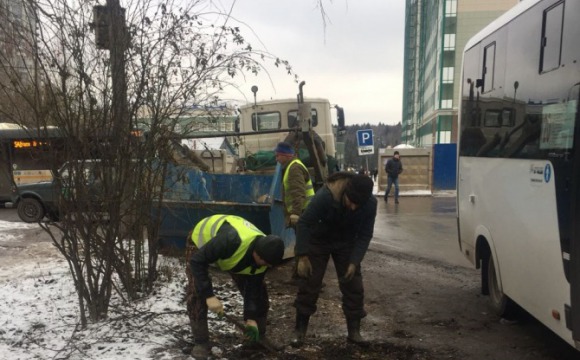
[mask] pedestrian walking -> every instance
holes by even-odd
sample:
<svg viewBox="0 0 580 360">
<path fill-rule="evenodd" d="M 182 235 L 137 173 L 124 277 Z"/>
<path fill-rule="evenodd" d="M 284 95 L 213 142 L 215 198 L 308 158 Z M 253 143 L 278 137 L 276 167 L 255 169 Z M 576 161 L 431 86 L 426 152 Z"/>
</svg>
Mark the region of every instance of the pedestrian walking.
<svg viewBox="0 0 580 360">
<path fill-rule="evenodd" d="M 398 151 L 395 151 L 393 157 L 386 162 L 385 166 L 385 170 L 387 174 L 387 187 L 385 191 L 384 200 L 386 202 L 388 202 L 388 196 L 394 183 L 395 189 L 394 195 L 395 199 L 395 204 L 399 204 L 399 176 L 403 171 L 403 165 L 400 159 L 400 155 Z"/>
<path fill-rule="evenodd" d="M 342 294 L 342 308 L 346 318 L 348 334 L 347 340 L 360 345 L 366 344 L 360 333 L 361 319 L 367 315 L 364 306 L 364 292 L 361 268 L 361 264 L 372 237 L 378 201 L 372 195 L 373 184 L 370 177 L 346 172 L 339 172 L 329 176 L 325 185 L 319 189 L 298 221 L 296 243 L 296 254 L 298 261 L 298 275 L 305 279 L 300 284 L 294 304 L 296 311 L 295 331 L 292 345 L 298 347 L 303 345 L 311 315 L 317 311 L 316 305 L 329 259 L 332 257 L 339 280 L 339 288 Z"/>
<path fill-rule="evenodd" d="M 250 222 L 237 216 L 219 214 L 204 218 L 194 228 L 188 237 L 186 254 L 187 262 L 186 269 L 188 281 L 187 290 L 187 310 L 195 344 L 190 354 L 197 359 L 206 359 L 210 355 L 209 336 L 207 317 L 208 310 L 220 315 L 224 314 L 224 307 L 214 292 L 209 272 L 209 264 L 215 264 L 220 270 L 229 272 L 244 300 L 245 337 L 251 343 L 258 343 L 270 348 L 279 348 L 266 338 L 266 323 L 269 307 L 269 298 L 264 280 L 266 271 L 270 267 L 280 264 L 283 260 L 284 244 L 280 237 L 273 235 L 266 235 Z"/>
</svg>

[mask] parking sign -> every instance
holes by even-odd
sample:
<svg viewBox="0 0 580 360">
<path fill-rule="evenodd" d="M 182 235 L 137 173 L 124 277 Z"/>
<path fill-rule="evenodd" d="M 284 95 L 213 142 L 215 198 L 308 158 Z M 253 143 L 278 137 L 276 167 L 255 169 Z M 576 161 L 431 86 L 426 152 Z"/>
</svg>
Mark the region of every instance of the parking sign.
<svg viewBox="0 0 580 360">
<path fill-rule="evenodd" d="M 373 133 L 373 129 L 369 129 L 365 130 L 357 130 L 357 136 L 358 152 L 359 156 L 362 155 L 370 155 L 374 154 Z"/>
</svg>

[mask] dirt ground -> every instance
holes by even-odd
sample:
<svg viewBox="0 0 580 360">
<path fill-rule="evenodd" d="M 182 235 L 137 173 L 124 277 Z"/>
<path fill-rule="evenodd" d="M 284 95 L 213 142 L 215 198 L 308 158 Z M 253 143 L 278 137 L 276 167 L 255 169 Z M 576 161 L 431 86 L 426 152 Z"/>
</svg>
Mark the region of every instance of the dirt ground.
<svg viewBox="0 0 580 360">
<path fill-rule="evenodd" d="M 368 315 L 363 321 L 361 334 L 371 341 L 371 347 L 361 348 L 346 342 L 346 329 L 335 272 L 331 262 L 325 278 L 326 286 L 318 303 L 318 311 L 311 319 L 306 346 L 298 350 L 288 347 L 276 354 L 264 351 L 246 351 L 241 348 L 234 348 L 227 354 L 230 359 L 385 359 L 508 359 L 512 360 L 567 359 L 579 359 L 576 351 L 524 312 L 518 315 L 516 321 L 504 321 L 488 311 L 487 297 L 479 295 L 479 274 L 474 270 L 447 265 L 430 260 L 369 250 L 363 264 L 363 276 L 365 284 L 365 302 Z M 291 263 L 287 263 L 268 274 L 272 306 L 269 321 L 269 336 L 281 344 L 288 343 L 293 329 L 295 312 L 292 305 L 297 287 L 287 284 L 290 276 Z"/>
<path fill-rule="evenodd" d="M 370 247 L 362 265 L 365 288 L 365 302 L 368 315 L 362 322 L 362 335 L 372 342 L 368 349 L 346 343 L 346 324 L 341 308 L 341 298 L 334 269 L 331 261 L 325 277 L 326 284 L 318 303 L 318 312 L 311 318 L 306 345 L 298 350 L 289 346 L 275 354 L 264 350 L 248 350 L 239 346 L 239 338 L 212 336 L 224 353 L 216 358 L 245 359 L 317 360 L 322 359 L 397 359 L 406 360 L 439 359 L 564 360 L 580 358 L 578 352 L 522 311 L 515 321 L 505 321 L 490 312 L 487 305 L 488 298 L 479 294 L 479 271 L 442 262 Z M 297 288 L 289 283 L 292 260 L 279 267 L 271 270 L 267 276 L 271 302 L 268 333 L 270 338 L 281 344 L 289 344 L 294 326 L 295 311 L 292 305 Z M 41 249 L 38 230 L 30 231 L 26 242 L 6 249 L 0 260 L 16 263 Z M 170 344 L 173 349 L 174 359 L 193 359 L 181 350 L 192 346 L 190 342 Z M 228 274 L 215 274 L 213 279 L 228 283 Z M 181 329 L 184 339 L 189 338 L 189 329 Z"/>
</svg>

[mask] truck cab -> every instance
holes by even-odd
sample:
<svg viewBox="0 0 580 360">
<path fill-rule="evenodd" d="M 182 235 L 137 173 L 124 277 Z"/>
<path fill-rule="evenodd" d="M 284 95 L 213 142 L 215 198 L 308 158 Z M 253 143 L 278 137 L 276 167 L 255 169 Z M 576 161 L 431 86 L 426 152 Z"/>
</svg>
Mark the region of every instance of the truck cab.
<svg viewBox="0 0 580 360">
<path fill-rule="evenodd" d="M 245 169 L 257 170 L 251 167 L 252 158 L 261 152 L 272 152 L 278 142 L 286 141 L 291 143 L 295 141 L 300 142 L 300 135 L 304 129 L 299 117 L 299 105 L 296 99 L 283 99 L 277 100 L 263 101 L 253 105 L 249 104 L 239 108 L 239 140 L 238 147 L 239 157 Z M 305 98 L 304 103 L 300 105 L 310 108 L 310 126 L 314 134 L 314 142 L 321 162 L 331 172 L 338 167 L 336 159 L 338 158 L 336 142 L 337 128 L 332 125 L 331 114 L 331 104 L 327 99 L 317 98 Z M 299 147 L 307 149 L 303 141 Z M 269 164 L 274 165 L 273 160 L 269 159 Z M 343 115 L 341 107 L 339 113 Z"/>
<path fill-rule="evenodd" d="M 240 122 L 239 124 L 241 133 L 273 130 L 288 129 L 286 132 L 263 134 L 254 136 L 246 136 L 240 145 L 239 152 L 240 157 L 246 157 L 246 154 L 251 154 L 260 150 L 273 149 L 279 141 L 284 141 L 287 136 L 289 131 L 300 127 L 298 119 L 298 105 L 295 99 L 285 99 L 283 100 L 273 100 L 261 102 L 256 105 L 247 105 L 240 108 Z M 328 156 L 335 156 L 335 150 L 334 134 L 331 119 L 331 109 L 329 101 L 325 99 L 305 99 L 305 104 L 309 104 L 311 109 L 311 114 L 312 128 L 322 139 L 325 144 L 325 151 Z"/>
</svg>

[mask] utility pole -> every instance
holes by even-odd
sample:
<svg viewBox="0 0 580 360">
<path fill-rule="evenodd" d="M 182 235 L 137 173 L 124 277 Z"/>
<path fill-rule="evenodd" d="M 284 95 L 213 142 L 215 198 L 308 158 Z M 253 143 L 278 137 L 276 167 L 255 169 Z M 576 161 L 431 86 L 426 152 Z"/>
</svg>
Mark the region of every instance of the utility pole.
<svg viewBox="0 0 580 360">
<path fill-rule="evenodd" d="M 93 8 L 94 21 L 93 24 L 95 29 L 97 49 L 110 50 L 111 77 L 112 85 L 112 103 L 111 126 L 108 132 L 108 136 L 117 147 L 125 135 L 129 135 L 130 132 L 128 120 L 127 101 L 127 88 L 124 53 L 129 42 L 127 30 L 125 23 L 125 9 L 120 6 L 119 0 L 106 0 L 106 6 L 99 5 Z"/>
<path fill-rule="evenodd" d="M 112 86 L 113 95 L 112 102 L 112 131 L 113 142 L 119 145 L 118 141 L 124 138 L 131 131 L 128 127 L 127 110 L 127 88 L 124 56 L 127 43 L 127 33 L 125 23 L 125 9 L 121 8 L 119 0 L 107 0 L 109 27 L 109 34 Z"/>
</svg>

